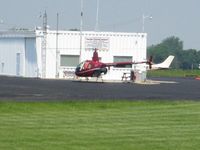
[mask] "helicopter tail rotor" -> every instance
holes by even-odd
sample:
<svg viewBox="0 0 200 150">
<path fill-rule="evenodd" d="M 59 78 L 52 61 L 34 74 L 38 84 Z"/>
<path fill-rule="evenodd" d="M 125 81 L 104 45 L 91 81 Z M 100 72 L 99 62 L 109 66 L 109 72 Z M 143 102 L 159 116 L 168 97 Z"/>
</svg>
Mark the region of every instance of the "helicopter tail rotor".
<svg viewBox="0 0 200 150">
<path fill-rule="evenodd" d="M 153 62 L 152 64 L 153 58 L 151 55 L 149 59 L 147 62 L 148 66 L 149 64 L 149 69 L 152 69 L 152 66 Z"/>
</svg>

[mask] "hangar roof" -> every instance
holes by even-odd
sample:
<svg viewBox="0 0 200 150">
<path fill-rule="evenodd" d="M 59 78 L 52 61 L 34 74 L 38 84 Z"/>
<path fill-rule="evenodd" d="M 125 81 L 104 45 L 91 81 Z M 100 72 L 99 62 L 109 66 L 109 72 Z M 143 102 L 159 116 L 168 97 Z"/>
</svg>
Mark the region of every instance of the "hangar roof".
<svg viewBox="0 0 200 150">
<path fill-rule="evenodd" d="M 22 29 L 10 29 L 12 30 L 8 30 L 0 31 L 0 38 L 32 38 L 36 37 L 35 31 L 34 30 Z"/>
</svg>

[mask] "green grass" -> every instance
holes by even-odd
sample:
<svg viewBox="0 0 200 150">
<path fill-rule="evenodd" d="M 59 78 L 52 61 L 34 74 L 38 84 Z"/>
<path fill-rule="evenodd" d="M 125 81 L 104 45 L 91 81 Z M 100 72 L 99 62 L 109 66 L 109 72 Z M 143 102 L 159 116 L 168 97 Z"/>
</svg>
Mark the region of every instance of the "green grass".
<svg viewBox="0 0 200 150">
<path fill-rule="evenodd" d="M 0 149 L 5 150 L 80 150 L 152 150 L 200 150 L 200 102 L 177 102 L 141 101 L 133 102 L 125 101 L 111 102 L 113 101 L 105 102 L 95 101 L 97 102 L 75 102 L 55 103 L 51 102 L 43 103 L 8 103 L 4 102 L 0 103 Z"/>
<path fill-rule="evenodd" d="M 148 71 L 147 74 L 148 77 L 195 77 L 200 76 L 200 69 L 198 70 L 180 70 L 171 69 L 167 70 L 156 70 Z"/>
</svg>

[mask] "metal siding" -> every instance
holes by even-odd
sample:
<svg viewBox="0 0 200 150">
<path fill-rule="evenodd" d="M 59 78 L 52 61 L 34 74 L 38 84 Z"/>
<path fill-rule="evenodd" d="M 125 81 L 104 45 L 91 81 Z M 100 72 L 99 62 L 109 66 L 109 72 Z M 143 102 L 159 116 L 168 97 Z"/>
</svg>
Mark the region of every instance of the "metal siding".
<svg viewBox="0 0 200 150">
<path fill-rule="evenodd" d="M 55 78 L 56 74 L 56 51 L 55 49 L 47 48 L 46 53 L 46 61 L 47 59 L 46 64 L 46 77 L 49 78 Z"/>
<path fill-rule="evenodd" d="M 37 69 L 38 73 L 38 77 L 41 77 L 42 75 L 42 54 L 41 56 L 42 52 L 42 38 L 43 40 L 42 32 L 40 31 L 36 31 L 36 36 L 37 34 L 36 39 L 36 44 L 35 42 L 36 45 L 36 49 L 37 59 L 37 63 L 38 71 Z"/>
<path fill-rule="evenodd" d="M 41 30 L 36 30 L 36 32 L 25 34 L 21 33 L 17 34 L 13 33 L 5 34 L 6 36 L 1 35 L 0 42 L 0 74 L 16 75 L 16 66 L 17 61 L 16 54 L 19 53 L 20 55 L 19 74 L 22 76 L 32 77 L 36 76 L 40 76 L 42 71 L 41 62 L 42 62 L 41 51 L 43 34 Z M 146 59 L 146 41 L 147 35 L 142 33 L 128 33 L 106 32 L 102 32 L 84 31 L 82 38 L 82 44 L 81 61 L 92 58 L 93 50 L 86 50 L 85 38 L 89 37 L 100 38 L 109 38 L 109 46 L 108 50 L 99 50 L 99 57 L 101 57 L 103 62 L 113 62 L 113 57 L 116 56 L 132 57 L 132 61 L 142 61 Z M 80 32 L 76 31 L 59 31 L 58 38 L 58 48 L 60 52 L 60 55 L 74 55 L 79 56 L 80 52 Z M 52 31 L 48 30 L 47 35 L 47 48 L 46 57 L 47 61 L 46 68 L 46 78 L 55 78 L 56 72 L 56 31 Z M 104 76 L 104 78 L 111 79 L 120 79 L 122 73 L 129 70 L 125 69 L 112 68 L 112 66 L 107 75 Z M 75 66 L 73 67 L 65 67 L 59 66 L 61 78 L 62 76 L 63 70 L 68 70 L 73 71 Z M 143 65 L 138 65 L 136 69 L 145 70 Z M 36 73 L 38 69 L 38 74 Z M 35 33 L 36 35 L 36 40 L 35 37 Z M 26 38 L 26 40 L 23 39 Z"/>
<path fill-rule="evenodd" d="M 37 54 L 35 44 L 36 41 L 35 38 L 25 38 L 25 76 L 28 77 L 37 77 L 38 75 L 37 59 Z"/>
<path fill-rule="evenodd" d="M 72 34 L 70 31 L 70 35 L 68 32 L 59 32 L 58 35 L 58 50 L 60 51 L 60 55 L 79 55 L 80 49 L 80 37 L 77 35 L 79 34 Z M 56 32 L 54 31 L 50 31 L 48 32 L 47 49 L 47 63 L 46 74 L 47 78 L 55 78 L 56 72 L 56 36 Z M 60 66 L 59 69 L 61 73 L 60 73 L 61 75 L 63 71 L 62 71 L 64 67 L 62 66 Z"/>
<path fill-rule="evenodd" d="M 16 55 L 16 75 L 19 76 L 20 76 L 21 64 L 21 58 L 22 60 L 21 55 L 22 54 L 18 53 Z"/>
<path fill-rule="evenodd" d="M 104 37 L 109 38 L 109 49 L 104 51 L 99 51 L 99 57 L 101 57 L 103 62 L 113 62 L 113 56 L 128 56 L 132 57 L 132 61 L 142 61 L 147 58 L 146 57 L 146 34 L 140 33 L 124 33 L 104 32 L 100 32 L 84 31 L 82 37 L 82 47 L 81 56 L 80 60 L 83 61 L 87 59 L 91 59 L 92 58 L 93 50 L 86 50 L 85 47 L 85 38 L 90 37 L 95 37 L 99 38 Z M 58 46 L 60 53 L 60 55 L 79 55 L 80 53 L 80 32 L 76 31 L 59 31 L 58 42 Z M 49 29 L 48 33 L 47 46 L 47 67 L 46 71 L 48 79 L 49 78 L 55 78 L 56 72 L 56 31 L 50 31 Z M 108 70 L 108 74 L 103 78 L 112 79 L 120 79 L 120 77 L 124 70 L 122 70 L 112 69 L 113 72 L 109 71 Z M 67 70 L 69 68 L 61 66 L 59 67 L 60 71 L 60 77 L 62 77 L 63 70 Z M 72 69 L 72 67 L 69 67 L 70 72 Z M 115 71 L 117 74 L 119 75 L 115 75 Z M 126 72 L 128 70 L 126 69 L 125 69 Z M 137 67 L 141 68 L 140 66 Z"/>
<path fill-rule="evenodd" d="M 17 60 L 16 54 L 19 53 L 20 55 L 20 62 L 19 66 L 20 70 L 19 71 L 19 75 L 22 76 L 24 75 L 24 38 L 0 38 L 0 64 L 4 64 L 3 72 L 0 72 L 0 74 L 11 75 L 17 76 L 16 75 L 16 64 Z"/>
</svg>

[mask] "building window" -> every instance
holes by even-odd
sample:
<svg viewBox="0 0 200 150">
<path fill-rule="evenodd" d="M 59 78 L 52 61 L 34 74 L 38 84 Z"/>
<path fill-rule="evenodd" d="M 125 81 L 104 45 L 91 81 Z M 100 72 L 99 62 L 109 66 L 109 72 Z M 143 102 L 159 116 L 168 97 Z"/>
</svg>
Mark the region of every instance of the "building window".
<svg viewBox="0 0 200 150">
<path fill-rule="evenodd" d="M 60 58 L 60 65 L 63 66 L 74 67 L 78 65 L 79 63 L 79 55 L 61 55 Z"/>
<path fill-rule="evenodd" d="M 114 56 L 114 62 L 132 62 L 132 57 L 130 56 Z M 118 66 L 116 67 L 123 68 L 132 68 L 132 65 L 120 65 L 122 66 Z"/>
</svg>

